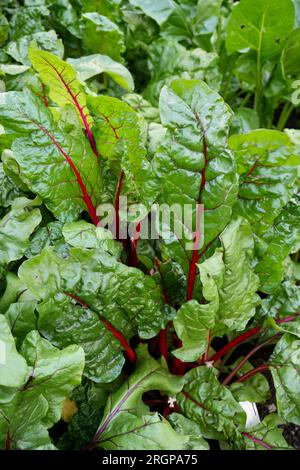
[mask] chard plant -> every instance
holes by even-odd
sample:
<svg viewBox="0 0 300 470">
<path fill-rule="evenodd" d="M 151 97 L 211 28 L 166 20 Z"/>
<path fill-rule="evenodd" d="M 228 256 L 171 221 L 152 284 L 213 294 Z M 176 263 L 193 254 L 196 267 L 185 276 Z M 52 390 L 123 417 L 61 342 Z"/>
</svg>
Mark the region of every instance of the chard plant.
<svg viewBox="0 0 300 470">
<path fill-rule="evenodd" d="M 3 0 L 0 9 L 0 151 L 0 449 L 43 450 L 67 449 L 94 450 L 291 450 L 300 446 L 290 431 L 300 432 L 300 289 L 299 285 L 300 211 L 299 178 L 300 156 L 299 108 L 300 100 L 300 3 L 296 0 L 191 0 L 67 1 Z M 175 207 L 167 221 L 155 218 L 155 237 L 143 230 L 157 207 Z M 257 405 L 260 418 L 253 422 L 245 410 L 245 403 Z M 180 217 L 187 207 L 191 210 L 189 221 Z M 113 207 L 113 220 L 106 218 L 108 209 Z"/>
</svg>

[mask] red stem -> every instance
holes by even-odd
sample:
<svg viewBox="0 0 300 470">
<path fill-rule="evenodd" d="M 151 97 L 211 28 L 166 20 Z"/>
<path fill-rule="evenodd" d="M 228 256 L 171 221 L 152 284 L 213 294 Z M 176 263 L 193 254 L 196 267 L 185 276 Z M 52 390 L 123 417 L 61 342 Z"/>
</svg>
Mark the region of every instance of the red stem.
<svg viewBox="0 0 300 470">
<path fill-rule="evenodd" d="M 6 435 L 6 444 L 5 449 L 7 450 L 11 450 L 11 447 L 10 432 L 8 428 Z"/>
<path fill-rule="evenodd" d="M 71 158 L 64 150 L 56 140 L 50 133 L 50 132 L 41 125 L 36 122 L 35 123 L 51 140 L 56 147 L 64 157 L 71 168 L 76 178 L 82 193 L 83 199 L 87 208 L 92 221 L 96 226 L 100 223 L 99 219 L 96 213 L 96 208 L 95 208 L 84 184 L 80 174 L 76 167 Z"/>
<path fill-rule="evenodd" d="M 259 445 L 260 445 L 268 450 L 273 450 L 273 447 L 267 444 L 261 440 L 245 432 L 242 432 L 242 435 L 246 437 L 255 443 Z"/>
<path fill-rule="evenodd" d="M 77 95 L 75 96 L 71 90 L 68 83 L 65 80 L 61 72 L 59 72 L 57 68 L 46 59 L 44 58 L 45 62 L 54 70 L 63 84 L 71 98 L 75 106 L 79 113 L 85 127 L 87 136 L 90 142 L 91 147 L 93 151 L 97 158 L 99 157 L 99 154 L 97 150 L 95 140 L 90 127 L 87 121 L 87 119 L 82 107 L 80 105 L 77 99 Z"/>
<path fill-rule="evenodd" d="M 125 349 L 125 352 L 129 360 L 133 363 L 136 361 L 136 356 L 135 352 L 131 347 L 123 335 L 113 327 L 111 323 L 106 320 L 105 318 L 98 314 L 99 319 L 113 335 Z M 66 295 L 77 301 L 84 309 L 88 308 L 92 310 L 87 303 L 86 303 L 76 295 L 66 292 L 64 292 L 65 294 Z"/>
<path fill-rule="evenodd" d="M 206 132 L 198 114 L 195 112 L 196 121 L 200 124 L 202 131 L 203 135 L 202 139 L 203 141 L 203 145 L 204 165 L 201 174 L 201 183 L 199 191 L 197 212 L 196 227 L 196 231 L 194 234 L 194 241 L 193 252 L 192 257 L 190 261 L 187 288 L 187 301 L 191 300 L 193 296 L 193 292 L 195 283 L 197 268 L 196 264 L 199 260 L 198 252 L 201 233 L 201 211 L 202 195 L 206 182 L 206 171 L 208 163 L 207 156 L 207 151 Z"/>
<path fill-rule="evenodd" d="M 247 380 L 258 373 L 265 371 L 269 369 L 269 366 L 266 364 L 262 364 L 264 365 L 259 366 L 256 368 L 249 371 L 237 379 L 237 382 L 243 382 Z"/>
<path fill-rule="evenodd" d="M 249 330 L 235 338 L 226 345 L 220 350 L 210 357 L 209 361 L 217 362 L 222 356 L 223 356 L 233 348 L 240 344 L 244 342 L 248 339 L 254 336 L 262 331 L 264 329 L 261 327 L 256 327 Z M 281 319 L 275 320 L 277 324 L 286 323 L 292 321 L 296 318 L 297 318 L 297 315 L 291 315 L 291 316 Z"/>
<path fill-rule="evenodd" d="M 237 373 L 250 358 L 257 352 L 261 349 L 266 346 L 278 336 L 276 335 L 275 335 L 265 341 L 264 342 L 257 345 L 242 359 L 232 371 L 224 380 L 222 383 L 223 387 L 229 384 L 233 378 Z"/>
<path fill-rule="evenodd" d="M 129 263 L 131 267 L 137 267 L 138 265 L 138 261 L 137 250 L 138 240 L 140 233 L 141 226 L 139 222 L 136 226 L 136 228 L 135 233 L 133 238 L 130 238 L 130 250 Z"/>
</svg>

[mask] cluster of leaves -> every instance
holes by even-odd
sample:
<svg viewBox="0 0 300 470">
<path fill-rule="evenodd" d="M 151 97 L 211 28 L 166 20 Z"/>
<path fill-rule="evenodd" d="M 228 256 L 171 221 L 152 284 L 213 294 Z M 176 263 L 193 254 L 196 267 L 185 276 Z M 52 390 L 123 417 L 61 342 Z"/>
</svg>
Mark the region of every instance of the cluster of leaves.
<svg viewBox="0 0 300 470">
<path fill-rule="evenodd" d="M 0 449 L 209 449 L 213 442 L 225 449 L 292 449 L 281 433 L 286 422 L 300 425 L 300 274 L 299 267 L 300 231 L 300 198 L 299 191 L 300 139 L 298 105 L 295 101 L 295 84 L 300 78 L 300 2 L 296 0 L 106 0 L 3 0 L 0 15 L 0 190 Z M 130 205 L 141 205 L 149 212 L 153 203 L 184 206 L 189 203 L 193 209 L 194 228 L 183 227 L 184 239 L 175 234 L 176 212 L 168 228 L 169 236 L 154 240 L 138 240 L 144 213 L 134 219 L 136 233 L 120 241 L 121 196 L 127 196 Z M 259 424 L 249 425 L 243 402 L 264 404 L 270 397 L 274 384 L 277 406 Z M 108 203 L 116 206 L 116 238 L 102 223 L 97 206 Z M 204 232 L 201 242 L 198 203 L 204 206 Z"/>
</svg>

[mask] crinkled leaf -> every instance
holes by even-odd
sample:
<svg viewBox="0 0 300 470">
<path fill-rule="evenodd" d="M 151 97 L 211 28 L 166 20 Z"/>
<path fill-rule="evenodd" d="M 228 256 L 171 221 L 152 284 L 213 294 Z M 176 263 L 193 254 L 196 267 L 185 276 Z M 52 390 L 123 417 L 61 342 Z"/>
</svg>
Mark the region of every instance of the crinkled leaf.
<svg viewBox="0 0 300 470">
<path fill-rule="evenodd" d="M 201 429 L 199 425 L 195 422 L 178 413 L 172 413 L 169 418 L 169 420 L 176 432 L 184 436 L 189 436 L 189 441 L 186 446 L 186 450 L 209 450 L 209 444 L 202 438 L 201 434 Z"/>
<path fill-rule="evenodd" d="M 74 387 L 80 384 L 84 365 L 84 353 L 81 347 L 75 346 L 69 346 L 63 350 L 59 350 L 46 340 L 40 337 L 37 331 L 33 331 L 27 335 L 23 343 L 21 351 L 30 368 L 29 377 L 23 388 L 23 392 L 27 397 L 28 402 L 37 398 L 41 395 L 47 400 L 48 404 L 47 414 L 43 419 L 43 421 L 49 428 L 60 419 L 63 402 L 65 397 L 72 391 Z"/>
<path fill-rule="evenodd" d="M 34 200 L 34 201 L 24 198 L 17 198 L 13 203 L 10 210 L 0 221 L 0 256 L 1 258 L 0 265 L 4 266 L 13 261 L 22 258 L 29 245 L 29 238 L 41 221 L 41 215 L 40 210 L 35 206 L 39 205 L 39 201 Z"/>
<path fill-rule="evenodd" d="M 133 194 L 138 201 L 147 205 L 154 200 L 156 189 L 155 178 L 151 179 L 150 166 L 146 156 L 146 152 L 141 139 L 141 132 L 139 118 L 136 112 L 127 104 L 116 98 L 105 96 L 99 96 L 97 97 L 88 97 L 88 104 L 95 123 L 94 127 L 97 144 L 101 155 L 108 160 L 110 167 L 115 175 L 119 179 L 122 170 L 125 174 L 121 194 L 121 196 L 125 188 L 127 194 Z"/>
<path fill-rule="evenodd" d="M 55 450 L 55 446 L 51 442 L 46 426 L 43 422 L 43 418 L 46 416 L 48 409 L 48 401 L 41 395 L 28 400 L 26 394 L 18 393 L 9 404 L 0 409 L 0 448 L 5 449 L 8 443 L 11 450 Z"/>
<path fill-rule="evenodd" d="M 270 367 L 276 391 L 276 396 L 278 413 L 280 417 L 290 422 L 300 425 L 300 351 L 300 340 L 299 338 L 289 334 L 284 334 L 277 344 L 273 353 L 270 359 Z"/>
<path fill-rule="evenodd" d="M 216 249 L 215 254 L 199 265 L 200 276 L 205 303 L 201 304 L 194 300 L 184 304 L 178 311 L 174 321 L 175 330 L 183 343 L 183 347 L 175 351 L 176 356 L 187 361 L 197 359 L 206 350 L 208 330 L 212 330 L 214 335 L 222 336 L 225 332 L 240 331 L 244 329 L 250 318 L 254 316 L 256 305 L 261 301 L 256 293 L 259 285 L 258 277 L 254 273 L 250 263 L 253 255 L 253 240 L 249 224 L 244 220 L 240 218 L 230 223 L 220 236 L 222 247 Z"/>
<path fill-rule="evenodd" d="M 185 375 L 185 385 L 182 393 L 178 395 L 179 410 L 188 418 L 193 420 L 200 425 L 204 437 L 211 437 L 219 439 L 221 435 L 222 437 L 238 446 L 241 439 L 240 433 L 243 429 L 246 421 L 246 417 L 245 413 L 239 404 L 234 398 L 229 389 L 220 384 L 216 375 L 217 371 L 212 368 L 201 366 L 193 369 Z"/>
<path fill-rule="evenodd" d="M 167 421 L 157 413 L 150 413 L 147 406 L 142 401 L 142 395 L 149 390 L 158 390 L 167 394 L 174 395 L 182 389 L 183 381 L 182 377 L 172 376 L 164 363 L 159 363 L 148 354 L 146 346 L 140 346 L 138 350 L 138 363 L 135 371 L 118 391 L 113 393 L 108 400 L 104 414 L 93 440 L 94 444 L 106 449 L 116 449 L 124 447 L 131 450 L 138 449 L 148 450 L 153 449 L 184 449 L 189 437 L 184 437 L 176 433 Z"/>
<path fill-rule="evenodd" d="M 292 447 L 290 447 L 284 438 L 282 434 L 283 430 L 278 427 L 285 423 L 275 414 L 271 414 L 266 416 L 262 422 L 256 426 L 249 429 L 249 433 L 244 433 L 245 440 L 246 450 L 292 450 Z M 256 439 L 256 442 L 253 441 Z M 250 438 L 254 438 L 254 440 Z"/>
<path fill-rule="evenodd" d="M 164 85 L 170 85 L 175 78 L 196 79 L 205 81 L 210 86 L 214 89 L 218 90 L 220 85 L 221 77 L 218 65 L 218 58 L 217 54 L 213 52 L 209 53 L 199 48 L 188 50 L 182 45 L 171 40 L 160 39 L 159 41 L 153 42 L 149 48 L 148 57 L 148 64 L 151 74 L 151 79 L 144 93 L 145 97 L 154 103 L 158 102 L 160 91 Z"/>
<path fill-rule="evenodd" d="M 20 177 L 28 186 L 31 190 L 41 196 L 48 208 L 62 221 L 76 219 L 84 209 L 88 210 L 94 223 L 97 223 L 96 207 L 100 199 L 102 184 L 99 165 L 96 157 L 92 152 L 88 141 L 78 127 L 64 128 L 58 127 L 49 108 L 40 106 L 39 98 L 30 93 L 8 92 L 1 95 L 0 114 L 4 126 L 25 136 L 14 141 L 12 151 L 20 169 Z"/>
<path fill-rule="evenodd" d="M 24 262 L 19 271 L 19 276 L 36 298 L 42 302 L 38 305 L 39 315 L 39 329 L 47 338 L 60 347 L 70 344 L 81 344 L 86 353 L 86 363 L 85 374 L 97 382 L 111 382 L 120 374 L 124 361 L 122 351 L 123 347 L 118 337 L 118 331 L 129 341 L 137 332 L 144 338 L 155 336 L 160 329 L 162 300 L 160 291 L 154 280 L 137 270 L 117 262 L 115 258 L 99 249 L 95 250 L 87 250 L 72 248 L 68 258 L 63 259 L 50 249 L 44 250 L 41 255 Z M 116 333 L 114 334 L 107 328 L 106 320 L 112 325 Z"/>
<path fill-rule="evenodd" d="M 55 55 L 45 51 L 30 47 L 29 52 L 29 58 L 34 68 L 38 72 L 43 83 L 45 83 L 49 89 L 49 95 L 51 99 L 60 106 L 63 107 L 67 104 L 71 104 L 77 111 L 79 116 L 83 123 L 92 124 L 92 120 L 86 108 L 86 98 L 83 86 L 77 78 L 76 73 L 72 66 Z"/>
<path fill-rule="evenodd" d="M 10 330 L 9 323 L 3 315 L 0 315 L 0 385 L 3 387 L 12 387 L 16 388 L 22 385 L 28 373 L 28 368 L 25 359 L 17 352 L 14 339 Z"/>
</svg>

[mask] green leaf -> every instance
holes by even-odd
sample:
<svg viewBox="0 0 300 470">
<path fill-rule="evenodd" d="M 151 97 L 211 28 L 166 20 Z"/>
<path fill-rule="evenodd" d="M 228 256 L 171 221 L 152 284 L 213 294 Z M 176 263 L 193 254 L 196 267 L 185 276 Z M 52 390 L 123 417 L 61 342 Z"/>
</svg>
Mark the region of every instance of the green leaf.
<svg viewBox="0 0 300 470">
<path fill-rule="evenodd" d="M 18 347 L 22 343 L 25 337 L 29 332 L 37 329 L 37 319 L 35 315 L 36 301 L 34 300 L 24 299 L 24 294 L 22 294 L 22 300 L 18 299 L 19 302 L 11 303 L 5 314 L 5 316 L 9 323 L 12 333 L 16 339 Z"/>
<path fill-rule="evenodd" d="M 300 393 L 300 357 L 299 353 L 300 339 L 290 334 L 284 334 L 277 344 L 273 353 L 270 359 L 270 367 L 276 391 L 276 396 L 278 413 L 280 417 L 292 423 L 299 425 L 300 423 L 300 403 L 299 399 Z"/>
<path fill-rule="evenodd" d="M 228 23 L 226 33 L 226 47 L 229 52 L 239 51 L 249 48 L 258 52 L 262 57 L 267 58 L 273 57 L 280 52 L 286 39 L 294 26 L 294 6 L 292 0 L 241 0 L 233 10 Z"/>
<path fill-rule="evenodd" d="M 300 159 L 296 148 L 292 144 L 288 136 L 282 132 L 260 129 L 244 135 L 230 136 L 229 145 L 234 152 L 240 177 L 239 199 L 234 209 L 235 213 L 247 218 L 256 234 L 260 235 L 266 231 L 280 213 L 281 209 L 287 204 L 292 197 L 295 190 L 295 183 L 297 176 Z"/>
<path fill-rule="evenodd" d="M 63 107 L 70 103 L 76 110 L 82 122 L 82 125 L 89 126 L 92 124 L 92 120 L 86 108 L 86 98 L 83 86 L 77 78 L 75 70 L 66 62 L 55 55 L 45 51 L 44 51 L 31 47 L 29 49 L 29 58 L 34 68 L 38 73 L 43 83 L 49 87 L 49 93 L 50 99 L 62 107 Z"/>
<path fill-rule="evenodd" d="M 278 427 L 285 423 L 275 414 L 271 414 L 266 416 L 262 422 L 256 426 L 249 429 L 249 433 L 244 433 L 245 440 L 246 450 L 266 450 L 266 448 L 269 450 L 292 450 L 292 447 L 290 447 L 282 435 L 283 431 Z M 251 437 L 258 441 L 254 442 Z M 259 441 L 262 441 L 261 445 Z"/>
<path fill-rule="evenodd" d="M 200 425 L 204 437 L 216 439 L 222 438 L 239 445 L 241 438 L 240 432 L 244 429 L 246 418 L 245 413 L 239 404 L 234 398 L 229 389 L 220 384 L 217 377 L 217 370 L 205 366 L 201 366 L 193 369 L 185 375 L 185 385 L 182 393 L 178 394 L 178 399 L 179 411 L 183 413 L 187 418 L 191 419 Z"/>
<path fill-rule="evenodd" d="M 242 402 L 249 401 L 252 403 L 265 403 L 270 397 L 270 389 L 268 381 L 263 374 L 258 373 L 250 377 L 244 382 L 233 382 L 230 386 L 230 390 L 234 397 L 238 402 Z M 241 376 L 255 368 L 249 363 L 251 362 L 247 362 L 238 370 L 237 377 Z M 239 357 L 234 363 L 230 364 L 230 371 L 234 369 L 241 361 L 244 357 Z"/>
<path fill-rule="evenodd" d="M 165 22 L 173 11 L 175 6 L 174 2 L 171 0 L 129 0 L 130 4 L 141 9 L 146 15 L 152 18 L 160 25 Z"/>
<path fill-rule="evenodd" d="M 9 437 L 9 445 L 11 450 L 55 450 L 55 446 L 52 444 L 46 427 L 42 420 L 46 416 L 48 408 L 48 401 L 41 395 L 33 399 L 27 400 L 27 396 L 19 392 L 15 397 L 8 405 L 2 407 L 0 411 L 0 448 L 5 450 Z"/>
<path fill-rule="evenodd" d="M 84 354 L 83 349 L 75 345 L 69 346 L 61 351 L 56 348 L 47 341 L 39 336 L 38 332 L 34 331 L 27 335 L 22 346 L 21 351 L 31 369 L 27 383 L 24 385 L 23 392 L 27 397 L 28 402 L 37 398 L 41 395 L 47 400 L 48 404 L 47 414 L 42 420 L 49 428 L 60 419 L 63 402 L 74 387 L 80 384 L 84 365 Z"/>
<path fill-rule="evenodd" d="M 115 82 L 127 91 L 132 91 L 134 88 L 134 82 L 131 74 L 125 66 L 106 55 L 96 54 L 85 56 L 76 59 L 68 59 L 68 62 L 77 73 L 78 79 L 82 81 L 88 80 L 88 79 L 100 74 L 105 73 L 111 77 Z"/>
<path fill-rule="evenodd" d="M 150 172 L 150 165 L 146 155 L 146 151 L 143 145 L 141 137 L 140 119 L 137 114 L 130 106 L 119 99 L 102 95 L 97 97 L 88 96 L 88 104 L 95 123 L 94 130 L 97 143 L 101 156 L 108 161 L 110 168 L 117 178 L 115 183 L 116 187 L 122 170 L 125 172 L 125 178 L 123 182 L 121 194 L 126 193 L 127 197 L 131 195 L 136 201 L 144 203 L 148 207 L 153 201 L 156 195 L 157 189 L 155 179 Z"/>
<path fill-rule="evenodd" d="M 0 387 L 11 387 L 16 388 L 22 385 L 28 373 L 28 368 L 25 359 L 17 352 L 14 339 L 10 330 L 8 322 L 3 315 L 0 315 Z M 1 417 L 1 409 L 0 411 L 0 419 Z"/>
<path fill-rule="evenodd" d="M 84 209 L 88 211 L 94 223 L 98 223 L 96 212 L 96 206 L 100 202 L 102 183 L 98 162 L 87 140 L 76 123 L 76 114 L 74 124 L 68 126 L 62 122 L 62 126 L 57 126 L 49 109 L 41 105 L 39 98 L 28 92 L 9 92 L 0 95 L 0 114 L 4 126 L 11 131 L 17 132 L 26 136 L 14 140 L 12 148 L 14 156 L 19 166 L 21 178 L 33 192 L 41 196 L 47 206 L 60 221 L 75 220 Z"/>
<path fill-rule="evenodd" d="M 295 194 L 295 197 L 285 206 L 268 231 L 264 233 L 259 241 L 260 243 L 257 247 L 256 251 L 259 260 L 255 268 L 256 273 L 260 276 L 261 284 L 260 290 L 267 293 L 272 293 L 277 291 L 284 274 L 284 262 L 286 258 L 300 242 L 300 228 L 299 224 L 300 214 L 300 196 Z"/>
<path fill-rule="evenodd" d="M 300 27 L 291 33 L 287 41 L 284 49 L 282 53 L 282 64 L 284 73 L 286 78 L 290 79 L 294 77 L 299 77 L 300 71 L 300 55 L 299 51 L 300 43 Z"/>
<path fill-rule="evenodd" d="M 262 300 L 261 308 L 259 313 L 264 317 L 269 316 L 273 318 L 283 318 L 289 315 L 295 314 L 300 308 L 300 291 L 298 286 L 290 281 L 286 281 L 281 284 L 279 289 L 271 296 L 271 295 Z M 288 327 L 286 324 L 284 327 Z"/>
<path fill-rule="evenodd" d="M 95 12 L 81 14 L 85 24 L 84 29 L 83 44 L 87 51 L 96 54 L 98 53 L 103 54 L 118 62 L 122 62 L 122 58 L 121 56 L 125 49 L 124 42 L 124 35 L 118 25 L 106 17 Z"/>
<path fill-rule="evenodd" d="M 2 161 L 0 164 L 0 206 L 6 208 L 10 206 L 15 198 L 22 195 L 21 191 L 14 183 L 4 170 Z"/>
<path fill-rule="evenodd" d="M 172 425 L 177 433 L 185 436 L 189 436 L 189 442 L 187 443 L 186 450 L 209 450 L 209 445 L 201 436 L 201 427 L 195 422 L 178 413 L 172 413 L 169 417 L 169 421 Z"/>
<path fill-rule="evenodd" d="M 40 255 L 23 263 L 19 271 L 19 276 L 40 303 L 38 307 L 39 315 L 39 331 L 54 344 L 61 347 L 76 343 L 82 345 L 86 355 L 85 375 L 97 382 L 107 383 L 119 376 L 124 362 L 122 351 L 124 347 L 119 337 L 120 333 L 129 342 L 132 336 L 139 333 L 140 337 L 147 339 L 156 335 L 161 327 L 161 316 L 162 300 L 160 290 L 155 281 L 138 270 L 119 263 L 116 259 L 98 248 L 86 250 L 77 248 L 70 249 L 70 257 L 63 259 L 50 248 L 44 250 Z M 113 327 L 114 333 L 108 327 L 107 322 Z"/>
<path fill-rule="evenodd" d="M 15 61 L 25 65 L 30 65 L 30 61 L 28 55 L 29 47 L 34 44 L 36 48 L 37 47 L 52 53 L 62 58 L 64 53 L 64 48 L 62 40 L 58 38 L 56 33 L 53 29 L 49 31 L 45 31 L 35 33 L 27 36 L 23 36 L 17 40 L 9 42 L 7 46 L 4 49 L 6 53 L 12 57 Z"/>
<path fill-rule="evenodd" d="M 160 98 L 160 111 L 162 122 L 168 129 L 164 141 L 158 149 L 153 162 L 153 171 L 158 177 L 160 188 L 160 196 L 159 201 L 169 205 L 178 204 L 182 209 L 186 203 L 192 206 L 192 220 L 195 228 L 197 216 L 197 204 L 203 204 L 205 209 L 204 218 L 204 243 L 203 248 L 213 241 L 225 227 L 230 219 L 232 212 L 232 205 L 236 202 L 237 184 L 237 179 L 235 166 L 232 155 L 227 146 L 228 127 L 232 114 L 230 110 L 219 95 L 208 87 L 204 82 L 193 80 L 173 80 L 171 88 L 163 87 Z M 178 262 L 186 264 L 189 259 L 188 255 L 183 253 Z M 184 226 L 189 232 L 192 227 Z"/>
<path fill-rule="evenodd" d="M 29 238 L 41 221 L 41 215 L 40 210 L 35 206 L 39 205 L 39 201 L 35 200 L 34 201 L 24 198 L 16 198 L 12 204 L 11 209 L 0 221 L 0 256 L 1 258 L 0 265 L 4 266 L 11 262 L 22 258 L 29 245 Z"/>
<path fill-rule="evenodd" d="M 221 15 L 221 11 L 222 0 L 203 0 L 197 3 L 197 7 L 195 27 L 195 32 L 198 34 L 204 34 L 213 33 L 216 29 L 220 20 Z"/>
<path fill-rule="evenodd" d="M 0 16 L 0 46 L 2 46 L 6 41 L 8 37 L 9 33 L 9 24 L 6 18 L 2 13 Z"/>
<path fill-rule="evenodd" d="M 214 52 L 207 52 L 199 48 L 188 50 L 183 46 L 173 40 L 167 39 L 161 39 L 152 43 L 148 50 L 148 65 L 151 75 L 151 79 L 145 90 L 144 95 L 150 101 L 155 104 L 158 102 L 160 91 L 164 85 L 170 86 L 171 82 L 176 78 L 195 79 L 205 81 L 211 87 L 216 90 L 220 88 L 221 77 L 218 64 L 218 55 Z"/>
<path fill-rule="evenodd" d="M 188 439 L 176 433 L 167 421 L 157 413 L 150 413 L 147 406 L 141 401 L 144 393 L 150 390 L 158 390 L 167 394 L 174 395 L 182 389 L 183 381 L 181 377 L 171 375 L 164 363 L 159 363 L 148 354 L 146 346 L 139 346 L 138 351 L 138 363 L 135 371 L 121 388 L 109 397 L 103 417 L 92 442 L 93 444 L 105 449 L 116 449 L 121 448 L 125 445 L 127 449 L 133 450 L 138 449 L 142 450 L 161 449 L 184 449 Z"/>
<path fill-rule="evenodd" d="M 54 246 L 57 248 L 61 245 L 63 241 L 62 234 L 62 229 L 63 225 L 60 221 L 51 222 L 44 227 L 40 227 L 32 236 L 30 240 L 30 245 L 27 250 L 25 254 L 26 258 L 30 258 L 39 254 L 40 254 L 43 249 L 48 246 Z"/>
<path fill-rule="evenodd" d="M 258 277 L 254 273 L 250 263 L 253 255 L 253 241 L 250 226 L 245 220 L 239 218 L 229 224 L 220 236 L 222 247 L 216 249 L 215 254 L 199 265 L 200 277 L 202 285 L 202 291 L 205 303 L 199 304 L 195 299 L 185 304 L 179 309 L 174 320 L 174 326 L 177 333 L 183 343 L 183 347 L 173 352 L 178 358 L 187 361 L 195 361 L 206 350 L 208 330 L 212 330 L 212 335 L 222 336 L 224 333 L 243 330 L 248 322 L 255 314 L 255 307 L 261 301 L 256 293 L 259 285 Z"/>
<path fill-rule="evenodd" d="M 274 292 L 282 279 L 284 259 L 292 250 L 299 237 L 298 223 L 299 203 L 297 195 L 293 200 L 298 172 L 298 168 L 300 160 L 297 149 L 286 134 L 275 131 L 257 130 L 245 135 L 230 136 L 229 144 L 236 156 L 238 170 L 240 177 L 239 199 L 234 208 L 234 213 L 247 218 L 251 225 L 255 237 L 256 271 L 260 277 L 262 291 L 268 293 Z"/>
<path fill-rule="evenodd" d="M 63 228 L 62 233 L 64 238 L 67 243 L 73 247 L 82 248 L 90 248 L 103 250 L 113 255 L 118 259 L 120 255 L 121 249 L 114 240 L 111 232 L 101 227 L 95 227 L 95 225 L 88 223 L 84 221 L 74 222 L 66 223 Z"/>
</svg>

